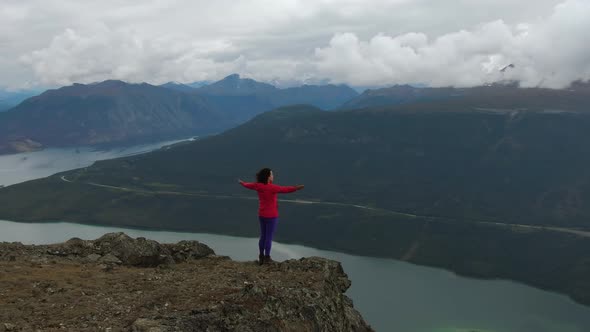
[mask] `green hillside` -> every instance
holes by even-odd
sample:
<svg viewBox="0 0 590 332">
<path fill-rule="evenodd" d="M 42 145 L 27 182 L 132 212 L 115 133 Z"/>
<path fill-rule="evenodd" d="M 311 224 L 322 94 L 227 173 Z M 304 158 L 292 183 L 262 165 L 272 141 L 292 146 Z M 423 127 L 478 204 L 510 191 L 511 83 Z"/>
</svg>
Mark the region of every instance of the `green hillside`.
<svg viewBox="0 0 590 332">
<path fill-rule="evenodd" d="M 113 161 L 103 161 L 75 175 L 81 180 L 113 185 L 153 189 L 162 183 L 183 191 L 196 191 L 217 194 L 240 194 L 241 188 L 235 185 L 237 178 L 251 179 L 258 168 L 265 166 L 275 168 L 280 183 L 306 183 L 307 189 L 300 195 L 307 199 L 359 204 L 419 215 L 443 217 L 464 221 L 479 220 L 589 228 L 590 205 L 586 203 L 590 195 L 590 155 L 586 152 L 590 146 L 590 113 L 579 112 L 517 111 L 486 111 L 467 109 L 463 111 L 402 108 L 326 113 L 308 106 L 286 108 L 265 114 L 244 125 L 220 135 L 175 148 Z"/>
<path fill-rule="evenodd" d="M 305 183 L 306 190 L 282 198 L 298 200 L 280 202 L 281 220 L 277 240 L 366 255 L 396 258 L 420 264 L 443 267 L 467 275 L 489 278 L 507 278 L 568 294 L 582 303 L 590 304 L 590 238 L 567 232 L 588 227 L 589 168 L 590 115 L 581 108 L 562 109 L 533 107 L 526 110 L 507 109 L 502 99 L 475 104 L 471 102 L 426 104 L 337 112 L 324 112 L 310 106 L 294 106 L 266 113 L 243 125 L 219 135 L 141 155 L 99 162 L 90 167 L 0 189 L 0 218 L 23 221 L 64 220 L 85 223 L 256 236 L 256 195 L 237 184 L 237 179 L 253 180 L 253 174 L 263 166 L 273 167 L 279 184 Z M 543 228 L 538 225 L 567 228 L 559 231 Z M 535 227 L 527 228 L 516 224 L 529 224 Z"/>
</svg>

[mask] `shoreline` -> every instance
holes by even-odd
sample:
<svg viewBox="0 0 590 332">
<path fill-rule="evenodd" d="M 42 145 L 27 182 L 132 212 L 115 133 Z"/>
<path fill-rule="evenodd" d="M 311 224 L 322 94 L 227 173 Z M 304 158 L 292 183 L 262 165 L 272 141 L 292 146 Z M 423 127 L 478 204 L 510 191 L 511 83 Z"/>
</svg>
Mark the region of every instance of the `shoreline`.
<svg viewBox="0 0 590 332">
<path fill-rule="evenodd" d="M 535 286 L 527 283 L 523 281 L 499 277 L 488 277 L 466 273 L 462 273 L 446 267 L 426 264 L 422 264 L 385 255 L 381 256 L 367 255 L 350 250 L 350 251 L 334 248 L 327 246 L 319 246 L 298 241 L 285 240 L 279 241 L 273 241 L 273 243 L 281 245 L 292 245 L 339 254 L 348 255 L 354 257 L 385 260 L 390 262 L 410 264 L 414 266 L 447 272 L 452 274 L 457 277 L 475 281 L 494 281 L 511 283 L 517 285 L 528 287 L 555 295 L 561 296 L 574 303 L 590 309 L 590 303 L 586 303 L 577 300 L 569 294 L 552 289 Z M 174 229 L 156 228 L 147 226 L 143 227 L 123 225 L 114 225 L 110 224 L 74 222 L 59 220 L 37 221 L 17 221 L 0 219 L 0 222 L 7 222 L 21 224 L 66 224 L 104 228 L 107 233 L 106 228 L 113 228 L 136 231 L 167 233 L 193 234 L 228 237 L 237 237 L 243 239 L 255 240 L 258 238 L 245 235 L 209 232 L 199 232 L 188 229 L 183 230 L 179 229 Z M 33 246 L 39 244 L 31 243 Z"/>
</svg>

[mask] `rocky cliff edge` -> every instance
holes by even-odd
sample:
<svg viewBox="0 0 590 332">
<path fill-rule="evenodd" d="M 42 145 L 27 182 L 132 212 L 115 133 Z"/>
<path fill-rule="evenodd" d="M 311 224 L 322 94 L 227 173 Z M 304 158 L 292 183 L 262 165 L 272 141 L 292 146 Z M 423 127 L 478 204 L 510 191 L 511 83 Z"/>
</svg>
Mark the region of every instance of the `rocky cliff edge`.
<svg viewBox="0 0 590 332">
<path fill-rule="evenodd" d="M 182 241 L 175 244 L 163 244 L 144 238 L 134 239 L 123 233 L 109 233 L 95 240 L 71 239 L 63 243 L 47 245 L 24 245 L 20 243 L 0 243 L 0 331 L 130 331 L 153 332 L 176 331 L 372 331 L 354 307 L 351 301 L 344 293 L 352 284 L 338 262 L 316 257 L 293 260 L 261 266 L 251 262 L 236 262 L 226 257 L 218 256 L 207 246 L 196 241 Z"/>
</svg>

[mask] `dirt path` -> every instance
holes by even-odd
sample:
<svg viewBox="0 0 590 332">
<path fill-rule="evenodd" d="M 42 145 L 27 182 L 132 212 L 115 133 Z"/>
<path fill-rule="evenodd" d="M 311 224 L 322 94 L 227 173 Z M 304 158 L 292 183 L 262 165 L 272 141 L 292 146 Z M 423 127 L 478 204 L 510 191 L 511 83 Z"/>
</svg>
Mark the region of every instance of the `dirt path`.
<svg viewBox="0 0 590 332">
<path fill-rule="evenodd" d="M 103 188 L 124 191 L 141 193 L 154 194 L 175 195 L 201 197 L 229 199 L 237 199 L 256 200 L 257 197 L 224 195 L 204 194 L 172 191 L 146 190 L 107 185 L 91 182 L 85 182 L 85 184 Z M 385 209 L 353 204 L 335 202 L 313 201 L 297 199 L 277 199 L 281 202 L 296 204 L 313 204 L 329 206 L 333 206 L 350 207 L 401 216 L 413 218 L 421 217 L 426 218 L 432 218 L 436 219 L 436 217 L 411 214 Z M 586 231 L 569 228 L 517 224 L 483 221 L 472 221 L 476 223 L 506 227 L 513 227 L 526 229 L 545 230 L 573 234 L 584 237 L 590 238 L 590 231 Z M 64 176 L 60 177 L 64 182 L 73 183 L 74 181 L 68 179 Z"/>
</svg>

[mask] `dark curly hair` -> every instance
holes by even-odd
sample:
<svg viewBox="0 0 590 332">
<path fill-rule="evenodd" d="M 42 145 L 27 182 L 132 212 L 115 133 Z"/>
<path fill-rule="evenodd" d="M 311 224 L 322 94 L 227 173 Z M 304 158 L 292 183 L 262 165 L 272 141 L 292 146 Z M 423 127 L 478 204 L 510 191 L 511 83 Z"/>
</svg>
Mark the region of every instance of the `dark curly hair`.
<svg viewBox="0 0 590 332">
<path fill-rule="evenodd" d="M 258 171 L 256 175 L 257 181 L 259 183 L 267 184 L 272 170 L 269 168 L 264 168 L 259 171 Z"/>
</svg>

